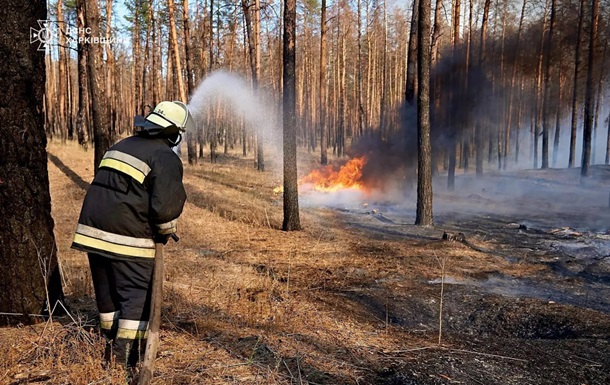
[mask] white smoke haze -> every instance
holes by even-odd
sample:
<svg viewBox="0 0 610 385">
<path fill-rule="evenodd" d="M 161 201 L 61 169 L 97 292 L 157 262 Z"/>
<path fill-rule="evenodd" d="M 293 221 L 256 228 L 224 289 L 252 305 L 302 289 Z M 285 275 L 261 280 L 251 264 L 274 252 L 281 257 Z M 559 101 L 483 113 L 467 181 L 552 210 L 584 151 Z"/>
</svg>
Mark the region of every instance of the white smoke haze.
<svg viewBox="0 0 610 385">
<path fill-rule="evenodd" d="M 553 164 L 553 146 L 555 127 L 553 122 L 549 137 L 549 170 L 533 170 L 533 138 L 530 127 L 531 119 L 524 114 L 520 129 L 513 131 L 513 139 L 505 170 L 498 170 L 496 148 L 491 162 L 487 163 L 487 142 L 484 157 L 485 177 L 474 176 L 475 158 L 471 156 L 469 170 L 456 168 L 456 184 L 454 192 L 447 191 L 447 177 L 442 164 L 442 158 L 438 159 L 439 173 L 434 179 L 434 215 L 439 218 L 456 213 L 503 217 L 525 224 L 535 224 L 539 227 L 569 227 L 580 230 L 607 232 L 610 228 L 610 168 L 602 166 L 592 167 L 592 176 L 585 186 L 580 183 L 580 170 L 582 147 L 582 126 L 578 130 L 574 168 L 567 170 L 570 138 L 570 117 L 562 118 L 557 162 Z M 367 155 L 369 159 L 365 172 L 368 179 L 366 191 L 355 189 L 342 189 L 332 192 L 318 191 L 307 185 L 299 186 L 301 207 L 325 207 L 353 210 L 383 212 L 396 216 L 397 223 L 411 222 L 415 214 L 416 190 L 415 176 L 408 177 L 400 164 L 417 161 L 413 150 L 406 151 L 407 145 L 397 140 L 386 144 L 371 137 L 356 144 L 348 151 L 351 156 Z M 239 75 L 218 71 L 205 78 L 193 93 L 189 106 L 199 125 L 205 130 L 206 109 L 223 102 L 235 115 L 244 117 L 248 130 L 263 133 L 265 148 L 265 159 L 281 166 L 282 156 L 282 142 L 281 111 L 271 97 L 261 92 L 255 94 L 249 82 Z M 602 164 L 605 159 L 607 127 L 607 107 L 601 109 L 591 164 Z M 481 100 L 474 108 L 477 112 L 493 109 L 494 100 Z M 299 161 L 299 175 L 307 174 L 312 164 Z M 517 134 L 520 141 L 519 162 L 515 162 L 514 143 Z M 542 136 L 538 142 L 538 168 L 541 164 Z M 443 131 L 438 131 L 432 134 L 443 136 Z M 414 119 L 408 119 L 412 127 Z M 348 161 L 348 157 L 338 161 Z M 503 124 L 497 121 L 490 124 Z M 281 173 L 281 167 L 276 172 Z"/>
<path fill-rule="evenodd" d="M 556 157 L 556 163 L 553 162 L 554 152 L 555 124 L 553 124 L 549 134 L 549 163 L 551 168 L 567 168 L 569 159 L 570 144 L 571 136 L 570 128 L 571 122 L 571 117 L 567 116 L 561 120 L 559 143 L 559 148 Z M 521 170 L 533 168 L 533 137 L 529 125 L 522 125 L 518 132 L 520 141 L 519 162 L 515 163 L 514 144 L 510 147 L 512 152 L 507 163 L 507 170 Z M 592 135 L 592 142 L 591 165 L 600 164 L 605 164 L 606 144 L 608 130 L 607 113 L 599 116 L 596 132 Z M 583 139 L 582 126 L 582 115 L 579 120 L 577 131 L 575 148 L 574 167 L 581 167 L 582 161 L 582 143 Z M 538 168 L 541 164 L 542 142 L 542 137 L 540 134 L 538 144 Z"/>
<path fill-rule="evenodd" d="M 261 90 L 255 93 L 252 89 L 250 81 L 237 74 L 224 71 L 215 71 L 203 79 L 192 94 L 188 106 L 196 121 L 198 128 L 203 128 L 204 132 L 210 127 L 205 127 L 206 121 L 206 111 L 220 104 L 224 107 L 229 107 L 236 117 L 243 117 L 246 124 L 246 129 L 252 132 L 261 133 L 265 151 L 271 151 L 270 156 L 281 156 L 282 141 L 281 120 L 279 116 L 279 111 L 272 98 Z M 211 119 L 210 124 L 216 124 Z"/>
</svg>

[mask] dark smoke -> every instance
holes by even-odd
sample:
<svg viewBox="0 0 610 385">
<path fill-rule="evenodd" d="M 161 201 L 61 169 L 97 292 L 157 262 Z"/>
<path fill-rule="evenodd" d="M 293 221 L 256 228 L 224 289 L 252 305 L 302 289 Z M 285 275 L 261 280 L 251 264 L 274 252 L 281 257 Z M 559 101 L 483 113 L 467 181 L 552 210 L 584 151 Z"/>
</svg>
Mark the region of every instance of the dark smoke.
<svg viewBox="0 0 610 385">
<path fill-rule="evenodd" d="M 433 169 L 437 166 L 447 150 L 449 144 L 459 142 L 464 136 L 473 132 L 475 121 L 485 126 L 498 123 L 503 90 L 497 85 L 493 86 L 488 74 L 479 65 L 472 65 L 468 70 L 464 65 L 463 52 L 459 51 L 455 54 L 448 54 L 436 65 L 431 74 L 431 136 L 433 151 Z M 366 184 L 382 192 L 399 191 L 403 196 L 411 193 L 416 185 L 417 153 L 417 106 L 405 103 L 401 109 L 399 130 L 388 138 L 382 138 L 378 131 L 358 138 L 352 145 L 348 152 L 351 157 L 367 155 L 368 161 L 363 171 L 363 179 Z M 466 75 L 468 79 L 468 88 L 466 88 Z"/>
</svg>

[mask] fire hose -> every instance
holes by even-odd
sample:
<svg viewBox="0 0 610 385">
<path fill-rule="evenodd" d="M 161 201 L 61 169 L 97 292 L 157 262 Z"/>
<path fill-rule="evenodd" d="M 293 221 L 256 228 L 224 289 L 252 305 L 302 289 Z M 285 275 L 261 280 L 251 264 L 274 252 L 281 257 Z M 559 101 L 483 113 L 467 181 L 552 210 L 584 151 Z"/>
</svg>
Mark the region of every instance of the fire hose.
<svg viewBox="0 0 610 385">
<path fill-rule="evenodd" d="M 154 263 L 150 313 L 148 333 L 144 358 L 139 376 L 138 385 L 149 385 L 152 379 L 154 369 L 154 365 L 158 347 L 159 337 L 161 309 L 163 301 L 163 277 L 164 273 L 163 248 L 163 243 L 155 243 L 155 256 Z M 171 234 L 172 239 L 177 242 L 179 239 L 176 234 Z"/>
</svg>

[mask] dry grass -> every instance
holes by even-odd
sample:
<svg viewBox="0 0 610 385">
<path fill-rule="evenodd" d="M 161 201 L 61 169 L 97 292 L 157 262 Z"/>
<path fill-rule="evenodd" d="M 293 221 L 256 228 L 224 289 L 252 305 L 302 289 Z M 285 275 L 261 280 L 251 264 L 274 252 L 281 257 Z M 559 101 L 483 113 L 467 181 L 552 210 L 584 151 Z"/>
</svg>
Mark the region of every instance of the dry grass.
<svg viewBox="0 0 610 385">
<path fill-rule="evenodd" d="M 179 224 L 180 242 L 167 244 L 164 300 L 160 353 L 156 366 L 154 384 L 351 384 L 374 383 L 376 376 L 385 368 L 384 352 L 431 345 L 437 340 L 435 334 L 417 334 L 391 322 L 387 313 L 394 295 L 408 293 L 423 281 L 441 277 L 435 254 L 446 259 L 446 275 L 461 276 L 486 265 L 488 269 L 510 269 L 507 262 L 459 244 L 436 241 L 370 238 L 363 232 L 344 225 L 334 211 L 323 208 L 302 210 L 303 232 L 279 232 L 282 220 L 281 196 L 272 193 L 280 182 L 273 172 L 259 173 L 251 167 L 254 160 L 235 157 L 222 157 L 220 164 L 203 163 L 193 167 L 186 166 L 184 179 L 189 198 Z M 120 384 L 124 374 L 120 371 L 107 371 L 101 367 L 103 344 L 92 327 L 63 319 L 58 324 L 0 329 L 0 384 L 28 383 L 20 375 L 40 376 L 40 383 L 59 384 Z M 88 268 L 84 255 L 69 248 L 85 191 L 51 160 L 49 166 L 55 232 L 69 303 L 74 314 L 95 314 Z M 50 142 L 48 150 L 72 172 L 88 183 L 93 177 L 92 151 L 85 152 L 76 145 Z M 387 290 L 380 311 L 345 295 L 372 285 L 381 286 Z M 432 323 L 423 327 L 432 332 L 437 326 Z"/>
</svg>

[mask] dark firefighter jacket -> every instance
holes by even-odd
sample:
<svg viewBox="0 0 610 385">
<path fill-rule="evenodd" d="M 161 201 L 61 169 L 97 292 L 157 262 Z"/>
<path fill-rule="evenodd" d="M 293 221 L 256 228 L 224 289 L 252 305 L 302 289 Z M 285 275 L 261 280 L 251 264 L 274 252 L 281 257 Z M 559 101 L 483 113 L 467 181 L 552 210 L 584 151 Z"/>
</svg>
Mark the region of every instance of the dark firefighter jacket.
<svg viewBox="0 0 610 385">
<path fill-rule="evenodd" d="M 127 259 L 140 258 L 154 258 L 155 253 L 154 234 L 173 234 L 176 230 L 176 221 L 182 211 L 186 198 L 186 194 L 182 183 L 183 169 L 179 157 L 174 153 L 165 139 L 154 139 L 134 136 L 125 139 L 111 147 L 105 154 L 93 181 L 84 200 L 72 246 L 76 249 L 95 253 L 113 258 Z"/>
</svg>

